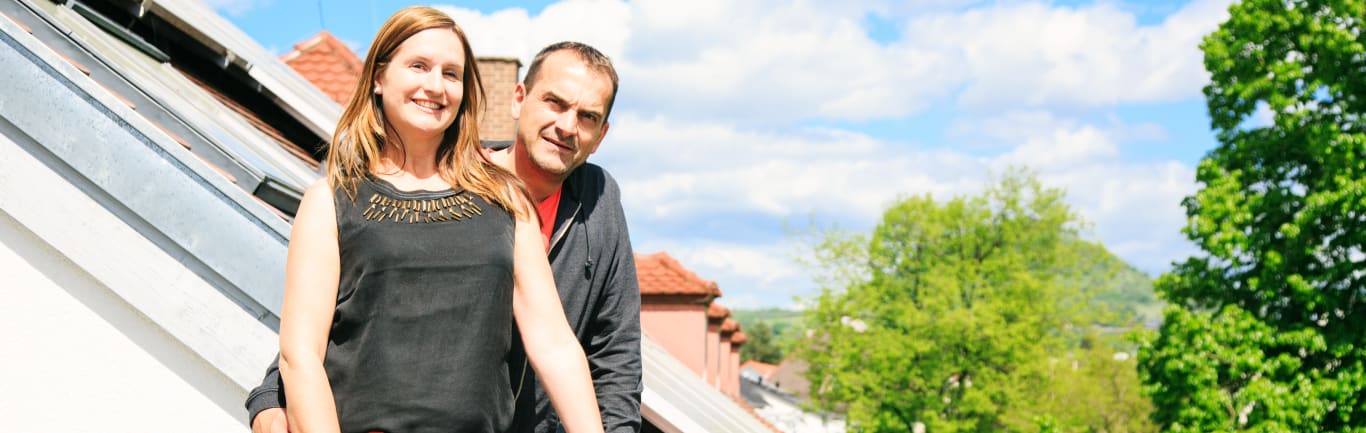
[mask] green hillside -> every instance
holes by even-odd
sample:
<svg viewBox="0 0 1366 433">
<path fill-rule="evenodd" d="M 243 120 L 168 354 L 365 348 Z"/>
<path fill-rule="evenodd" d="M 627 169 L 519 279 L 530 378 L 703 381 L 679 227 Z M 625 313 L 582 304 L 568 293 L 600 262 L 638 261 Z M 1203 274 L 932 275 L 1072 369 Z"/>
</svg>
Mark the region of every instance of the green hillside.
<svg viewBox="0 0 1366 433">
<path fill-rule="evenodd" d="M 732 310 L 735 320 L 740 323 L 743 328 L 752 328 L 755 322 L 762 321 L 772 328 L 779 335 L 783 335 L 787 330 L 801 328 L 802 312 L 778 308 L 767 308 L 756 310 Z"/>
<path fill-rule="evenodd" d="M 1103 325 L 1116 326 L 1130 326 L 1134 324 L 1154 324 L 1161 320 L 1162 309 L 1165 304 L 1156 296 L 1153 286 L 1153 278 L 1115 256 L 1099 244 L 1088 242 L 1078 242 L 1077 246 L 1083 256 L 1092 259 L 1080 275 L 1084 287 L 1091 292 L 1094 304 L 1102 307 L 1110 313 L 1102 322 Z"/>
</svg>

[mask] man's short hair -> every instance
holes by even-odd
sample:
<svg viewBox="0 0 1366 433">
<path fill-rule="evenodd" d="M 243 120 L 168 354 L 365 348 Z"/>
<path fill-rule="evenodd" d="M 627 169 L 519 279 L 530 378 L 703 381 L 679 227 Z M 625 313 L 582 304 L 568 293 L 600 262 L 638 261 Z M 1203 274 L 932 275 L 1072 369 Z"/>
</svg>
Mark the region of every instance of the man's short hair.
<svg viewBox="0 0 1366 433">
<path fill-rule="evenodd" d="M 560 51 L 568 51 L 574 54 L 592 70 L 603 74 L 609 77 L 611 82 L 611 93 L 607 101 L 604 116 L 604 121 L 609 116 L 618 90 L 618 75 L 610 59 L 598 50 L 586 44 L 572 41 L 562 41 L 543 48 L 533 59 L 522 83 L 529 93 L 538 77 L 540 68 L 543 62 L 550 54 Z"/>
</svg>

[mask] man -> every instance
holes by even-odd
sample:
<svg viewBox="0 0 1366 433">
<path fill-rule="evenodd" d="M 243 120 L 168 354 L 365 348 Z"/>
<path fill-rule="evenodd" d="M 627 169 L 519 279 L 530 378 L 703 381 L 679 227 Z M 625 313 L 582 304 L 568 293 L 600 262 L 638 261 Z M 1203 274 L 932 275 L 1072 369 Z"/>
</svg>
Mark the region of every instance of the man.
<svg viewBox="0 0 1366 433">
<path fill-rule="evenodd" d="M 640 300 L 633 257 L 617 184 L 606 171 L 585 161 L 597 149 L 609 127 L 608 120 L 617 89 L 618 77 L 609 59 L 589 45 L 563 41 L 544 48 L 532 61 L 523 82 L 515 87 L 511 113 L 517 122 L 515 142 L 510 150 L 490 151 L 490 158 L 513 171 L 525 183 L 538 206 L 553 272 L 568 322 L 574 330 L 587 356 L 606 433 L 639 432 L 640 426 L 641 367 L 639 318 Z M 509 367 L 517 402 L 513 431 L 547 433 L 559 431 L 559 421 L 518 344 L 510 358 Z M 286 432 L 283 395 L 276 365 L 271 365 L 262 384 L 251 392 L 246 403 L 255 433 Z"/>
</svg>

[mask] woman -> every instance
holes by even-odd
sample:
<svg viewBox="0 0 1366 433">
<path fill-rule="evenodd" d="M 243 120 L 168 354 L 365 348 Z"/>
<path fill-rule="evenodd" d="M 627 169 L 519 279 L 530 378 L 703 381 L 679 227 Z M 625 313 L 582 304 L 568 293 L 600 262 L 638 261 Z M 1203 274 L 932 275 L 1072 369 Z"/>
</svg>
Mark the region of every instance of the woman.
<svg viewBox="0 0 1366 433">
<path fill-rule="evenodd" d="M 428 7 L 409 7 L 396 12 L 380 29 L 367 56 L 360 81 L 339 122 L 326 164 L 327 177 L 308 188 L 296 217 L 288 252 L 285 295 L 280 327 L 281 355 L 279 366 L 285 386 L 290 431 L 442 431 L 501 432 L 511 424 L 514 398 L 505 363 L 514 318 L 531 362 L 570 433 L 603 431 L 584 355 L 563 317 L 532 204 L 522 183 L 481 156 L 477 123 L 483 96 L 478 72 L 464 32 L 445 14 Z"/>
</svg>

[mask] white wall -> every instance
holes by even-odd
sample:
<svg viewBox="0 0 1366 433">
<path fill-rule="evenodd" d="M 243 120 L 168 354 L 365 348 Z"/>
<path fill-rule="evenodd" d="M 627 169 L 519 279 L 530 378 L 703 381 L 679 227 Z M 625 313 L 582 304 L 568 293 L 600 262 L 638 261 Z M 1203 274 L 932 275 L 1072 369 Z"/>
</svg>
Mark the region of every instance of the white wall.
<svg viewBox="0 0 1366 433">
<path fill-rule="evenodd" d="M 0 118 L 0 421 L 0 432 L 246 432 L 244 400 L 249 389 L 256 384 L 278 348 L 278 338 L 273 331 L 214 287 L 184 253 L 167 249 L 131 224 L 147 224 L 97 198 L 100 186 L 82 182 L 80 175 L 52 167 L 60 163 L 34 143 L 20 144 L 27 138 L 8 129 Z M 166 197 L 167 206 L 176 206 L 177 197 Z M 202 210 L 182 209 L 189 215 Z"/>
<path fill-rule="evenodd" d="M 245 432 L 244 391 L 143 316 L 123 300 L 0 210 L 0 297 L 0 347 L 5 348 L 0 360 L 0 415 L 6 432 L 139 432 L 162 431 Z"/>
</svg>

